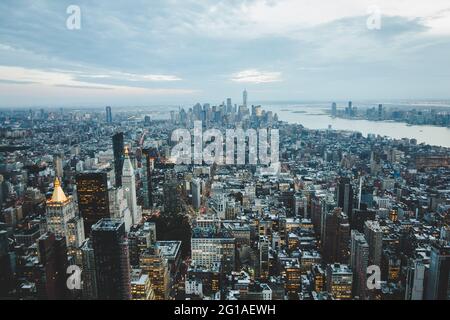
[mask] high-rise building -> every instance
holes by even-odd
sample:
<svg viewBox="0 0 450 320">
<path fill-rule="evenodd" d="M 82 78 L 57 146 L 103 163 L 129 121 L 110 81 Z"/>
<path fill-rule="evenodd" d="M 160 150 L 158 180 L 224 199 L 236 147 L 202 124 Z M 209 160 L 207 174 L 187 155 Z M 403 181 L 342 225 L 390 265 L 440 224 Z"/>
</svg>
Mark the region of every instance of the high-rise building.
<svg viewBox="0 0 450 320">
<path fill-rule="evenodd" d="M 53 233 L 58 237 L 65 237 L 67 247 L 78 248 L 84 240 L 84 227 L 81 219 L 78 213 L 77 207 L 71 196 L 67 197 L 62 189 L 59 179 L 57 177 L 54 182 L 54 190 L 51 199 L 47 200 L 46 205 L 46 222 L 47 230 Z"/>
<path fill-rule="evenodd" d="M 450 246 L 444 241 L 440 241 L 440 242 L 433 244 L 431 248 L 430 263 L 428 274 L 428 278 L 426 292 L 426 300 L 450 300 Z"/>
<path fill-rule="evenodd" d="M 327 291 L 332 294 L 335 299 L 340 300 L 348 300 L 352 299 L 352 284 L 353 274 L 351 270 L 348 265 L 340 264 L 329 264 L 327 267 Z"/>
<path fill-rule="evenodd" d="M 119 132 L 115 134 L 114 134 L 112 139 L 113 141 L 113 148 L 114 162 L 115 176 L 115 180 L 116 186 L 122 186 L 122 172 L 124 160 L 124 136 L 123 132 Z"/>
<path fill-rule="evenodd" d="M 109 124 L 113 123 L 112 122 L 112 111 L 110 106 L 107 106 L 106 109 L 106 122 Z"/>
<path fill-rule="evenodd" d="M 353 207 L 353 188 L 351 184 L 351 182 L 349 178 L 341 177 L 337 188 L 337 199 L 338 205 L 348 217 L 351 216 Z"/>
<path fill-rule="evenodd" d="M 91 236 L 94 253 L 95 266 L 98 298 L 104 300 L 129 300 L 131 297 L 131 285 L 130 276 L 131 270 L 129 262 L 129 254 L 124 222 L 119 219 L 102 219 L 92 226 Z"/>
<path fill-rule="evenodd" d="M 88 238 L 84 242 L 81 246 L 82 264 L 82 295 L 83 299 L 88 300 L 93 300 L 98 298 L 97 289 L 96 273 L 95 264 L 95 258 L 94 251 L 92 247 L 92 240 Z"/>
<path fill-rule="evenodd" d="M 106 171 L 89 171 L 87 172 L 80 173 L 76 175 L 77 194 L 79 210 L 84 222 L 84 228 L 85 234 L 89 234 L 91 230 L 91 226 L 103 218 L 109 218 L 110 214 L 108 190 L 108 179 Z"/>
<path fill-rule="evenodd" d="M 37 243 L 38 247 L 39 269 L 39 277 L 37 289 L 39 298 L 46 300 L 58 300 L 68 298 L 68 291 L 66 283 L 67 277 L 67 252 L 66 241 L 64 237 L 56 237 L 52 232 L 47 232 L 40 237 Z"/>
<path fill-rule="evenodd" d="M 269 241 L 268 237 L 264 236 L 260 236 L 259 245 L 258 243 L 259 249 L 259 270 L 260 278 L 263 279 L 268 279 L 269 275 Z"/>
<path fill-rule="evenodd" d="M 341 263 L 348 262 L 349 252 L 350 230 L 350 226 L 348 222 L 348 218 L 344 212 L 340 208 L 336 208 L 332 211 L 324 215 L 323 229 L 322 233 L 323 251 L 323 258 L 325 262 L 330 263 L 340 262 Z"/>
<path fill-rule="evenodd" d="M 383 235 L 382 230 L 378 222 L 379 221 L 375 221 L 370 220 L 365 222 L 364 231 L 365 237 L 369 246 L 369 265 L 375 265 L 380 266 L 381 264 L 382 253 Z"/>
<path fill-rule="evenodd" d="M 203 228 L 194 228 L 191 240 L 191 250 L 192 260 L 196 265 L 208 267 L 216 263 L 221 263 L 223 267 L 224 272 L 230 272 L 234 270 L 235 266 L 235 238 L 230 235 L 228 231 L 219 231 Z"/>
<path fill-rule="evenodd" d="M 135 225 L 139 223 L 141 219 L 140 209 L 137 204 L 136 189 L 135 175 L 133 167 L 129 155 L 127 147 L 125 150 L 125 156 L 122 173 L 122 185 L 124 190 L 124 194 L 128 204 L 128 208 L 130 209 L 132 220 L 132 224 Z"/>
<path fill-rule="evenodd" d="M 244 90 L 243 93 L 243 105 L 246 109 L 247 107 L 248 94 L 247 90 Z"/>
<path fill-rule="evenodd" d="M 170 277 L 168 264 L 166 259 L 162 255 L 160 251 L 154 247 L 150 247 L 141 254 L 140 259 L 140 268 L 142 269 L 143 273 L 148 275 L 155 295 L 155 300 L 168 300 L 170 293 Z"/>
<path fill-rule="evenodd" d="M 61 178 L 63 177 L 63 167 L 62 156 L 60 155 L 54 155 L 53 159 L 53 163 L 56 177 Z"/>
<path fill-rule="evenodd" d="M 351 230 L 351 249 L 350 266 L 353 272 L 353 295 L 359 297 L 359 299 L 367 299 L 367 284 L 366 286 L 367 278 L 367 272 L 369 253 L 369 247 L 365 238 L 364 235 L 356 230 Z"/>
<path fill-rule="evenodd" d="M 334 118 L 337 114 L 337 105 L 334 101 L 332 104 L 331 110 L 331 114 Z"/>
<path fill-rule="evenodd" d="M 199 209 L 201 205 L 201 180 L 199 179 L 193 179 L 192 182 L 192 204 L 195 209 Z"/>
<path fill-rule="evenodd" d="M 157 150 L 153 148 L 144 148 L 142 154 L 143 158 L 142 159 L 142 181 L 143 189 L 142 187 L 143 199 L 143 207 L 146 209 L 152 209 L 154 201 L 153 198 L 153 179 L 152 174 L 153 176 L 154 163 L 157 157 Z"/>
<path fill-rule="evenodd" d="M 131 277 L 131 288 L 132 300 L 155 300 L 154 292 L 151 284 L 150 277 L 141 270 L 143 269 L 133 269 Z"/>
<path fill-rule="evenodd" d="M 410 259 L 408 264 L 406 282 L 405 296 L 405 300 L 423 300 L 424 298 L 425 286 L 424 288 L 425 282 L 425 278 L 426 268 L 424 263 L 422 259 Z"/>
<path fill-rule="evenodd" d="M 0 230 L 0 299 L 7 296 L 10 290 L 12 290 L 14 286 L 13 275 L 11 265 L 11 261 L 9 251 L 9 243 L 7 231 L 3 230 Z"/>
</svg>

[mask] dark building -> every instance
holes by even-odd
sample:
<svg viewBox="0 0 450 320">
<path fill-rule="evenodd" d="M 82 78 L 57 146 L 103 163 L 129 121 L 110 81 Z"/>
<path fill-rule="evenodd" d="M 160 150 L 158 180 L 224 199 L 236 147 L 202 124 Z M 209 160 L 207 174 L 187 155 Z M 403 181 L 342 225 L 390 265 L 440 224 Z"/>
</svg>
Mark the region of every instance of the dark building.
<svg viewBox="0 0 450 320">
<path fill-rule="evenodd" d="M 38 283 L 37 289 L 39 299 L 58 300 L 68 298 L 68 291 L 66 283 L 68 274 L 66 274 L 68 265 L 67 254 L 66 241 L 65 237 L 56 237 L 52 232 L 47 232 L 38 239 L 38 247 L 39 263 L 37 275 L 38 275 L 37 283 Z"/>
<path fill-rule="evenodd" d="M 351 182 L 349 178 L 341 177 L 338 186 L 337 191 L 337 195 L 338 207 L 340 207 L 347 216 L 351 216 L 353 207 L 353 188 L 351 184 Z"/>
<path fill-rule="evenodd" d="M 112 123 L 112 111 L 110 106 L 107 106 L 106 109 L 106 122 L 110 124 Z"/>
<path fill-rule="evenodd" d="M 115 182 L 118 187 L 122 186 L 122 172 L 124 160 L 124 137 L 123 132 L 118 132 L 112 137 L 113 143 L 114 164 L 115 172 Z"/>
<path fill-rule="evenodd" d="M 426 291 L 426 300 L 450 300 L 450 246 L 443 243 L 437 243 L 432 245 L 431 251 L 429 273 Z"/>
<path fill-rule="evenodd" d="M 98 298 L 102 300 L 129 300 L 131 297 L 131 289 L 130 274 L 131 270 L 129 262 L 129 254 L 124 222 L 119 219 L 103 219 L 92 226 L 91 236 L 94 255 Z"/>
<path fill-rule="evenodd" d="M 77 174 L 76 179 L 78 203 L 80 214 L 83 217 L 85 234 L 90 234 L 91 226 L 103 218 L 110 218 L 108 189 L 108 181 L 107 172 L 103 171 L 91 171 Z"/>
<path fill-rule="evenodd" d="M 0 230 L 0 299 L 7 296 L 9 292 L 13 287 L 13 276 L 11 268 L 11 261 L 9 251 L 9 243 L 7 235 L 7 231 L 3 230 Z"/>
<path fill-rule="evenodd" d="M 154 162 L 158 157 L 157 149 L 152 148 L 143 149 L 143 156 L 142 161 L 143 175 L 142 179 L 143 187 L 143 205 L 145 209 L 152 208 L 154 203 L 153 198 L 152 174 Z"/>
<path fill-rule="evenodd" d="M 376 212 L 373 210 L 369 210 L 364 207 L 366 206 L 361 206 L 361 209 L 354 209 L 352 210 L 352 214 L 350 217 L 350 225 L 352 230 L 357 230 L 360 232 L 364 232 L 364 225 L 366 221 L 371 220 L 375 220 Z"/>
<path fill-rule="evenodd" d="M 350 227 L 347 217 L 340 208 L 336 208 L 334 211 L 325 215 L 325 225 L 323 235 L 323 258 L 326 263 L 347 263 L 349 256 Z"/>
</svg>

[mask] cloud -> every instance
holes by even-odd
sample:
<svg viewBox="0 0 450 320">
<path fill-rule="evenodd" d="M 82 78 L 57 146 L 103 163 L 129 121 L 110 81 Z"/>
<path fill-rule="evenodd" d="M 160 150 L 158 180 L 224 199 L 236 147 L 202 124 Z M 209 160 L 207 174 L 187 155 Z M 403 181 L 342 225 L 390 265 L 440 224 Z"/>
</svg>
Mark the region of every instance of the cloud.
<svg viewBox="0 0 450 320">
<path fill-rule="evenodd" d="M 72 72 L 59 70 L 55 71 L 48 71 L 9 66 L 0 66 L 0 80 L 2 83 L 21 84 L 37 84 L 45 86 L 51 86 L 63 88 L 85 89 L 104 90 L 113 90 L 126 91 L 138 93 L 171 94 L 187 94 L 197 92 L 194 90 L 190 90 L 163 88 L 147 88 L 119 85 L 114 85 L 98 83 L 93 83 L 77 80 L 77 77 L 91 77 L 95 79 L 102 79 L 106 77 L 112 77 L 112 75 L 123 75 L 134 81 L 175 81 L 179 79 L 171 76 L 153 75 L 138 75 L 126 73 L 111 73 L 110 75 L 86 74 L 76 71 Z"/>
<path fill-rule="evenodd" d="M 278 82 L 282 81 L 281 76 L 281 72 L 273 72 L 261 71 L 254 69 L 250 69 L 248 70 L 244 70 L 233 74 L 230 81 L 241 83 L 252 83 L 256 84 L 267 83 Z"/>
</svg>

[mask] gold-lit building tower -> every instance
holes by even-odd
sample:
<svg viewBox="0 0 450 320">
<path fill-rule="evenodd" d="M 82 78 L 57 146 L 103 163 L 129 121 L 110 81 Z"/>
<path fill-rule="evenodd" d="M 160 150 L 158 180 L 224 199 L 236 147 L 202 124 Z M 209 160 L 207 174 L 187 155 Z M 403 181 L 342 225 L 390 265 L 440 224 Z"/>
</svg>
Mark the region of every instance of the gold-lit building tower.
<svg viewBox="0 0 450 320">
<path fill-rule="evenodd" d="M 62 188 L 59 180 L 57 177 L 54 182 L 54 190 L 51 198 L 46 203 L 46 226 L 47 230 L 53 233 L 58 237 L 66 237 L 66 244 L 70 252 L 71 248 L 78 248 L 84 240 L 84 230 L 82 220 L 79 216 L 76 204 L 73 200 L 71 196 L 67 197 Z"/>
</svg>

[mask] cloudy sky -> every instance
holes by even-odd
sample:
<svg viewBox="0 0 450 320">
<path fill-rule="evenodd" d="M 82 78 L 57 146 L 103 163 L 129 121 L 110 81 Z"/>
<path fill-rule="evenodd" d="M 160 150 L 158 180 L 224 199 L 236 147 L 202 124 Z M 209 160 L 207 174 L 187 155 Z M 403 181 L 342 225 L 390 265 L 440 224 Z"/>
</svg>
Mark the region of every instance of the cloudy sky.
<svg viewBox="0 0 450 320">
<path fill-rule="evenodd" d="M 450 98 L 450 0 L 222 0 L 120 0 L 116 1 L 62 0 L 1 0 L 0 8 L 0 107 L 29 106 L 124 106 L 128 105 L 189 104 L 199 101 L 217 103 L 231 96 L 237 103 L 244 88 L 249 90 L 249 101 L 300 100 L 327 100 L 443 99 Z M 67 29 L 67 7 L 77 5 L 81 10 L 81 30 Z M 381 12 L 381 29 L 367 28 L 375 8 Z"/>
</svg>

